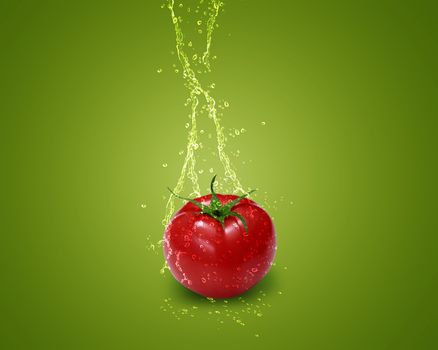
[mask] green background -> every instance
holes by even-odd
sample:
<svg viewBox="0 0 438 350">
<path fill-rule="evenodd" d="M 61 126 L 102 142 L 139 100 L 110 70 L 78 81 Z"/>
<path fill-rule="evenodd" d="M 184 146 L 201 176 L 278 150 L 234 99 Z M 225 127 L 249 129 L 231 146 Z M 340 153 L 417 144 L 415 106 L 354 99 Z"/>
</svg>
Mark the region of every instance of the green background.
<svg viewBox="0 0 438 350">
<path fill-rule="evenodd" d="M 246 135 L 230 140 L 228 150 L 239 148 L 241 157 L 232 160 L 244 185 L 266 191 L 271 202 L 285 196 L 273 211 L 278 237 L 277 265 L 257 289 L 263 288 L 272 307 L 260 318 L 249 318 L 245 328 L 229 321 L 220 326 L 205 316 L 210 305 L 179 287 L 170 275 L 160 276 L 162 257 L 146 250 L 146 236 L 160 240 L 167 186 L 175 184 L 183 159 L 177 152 L 185 147 L 187 111 L 183 104 L 187 96 L 181 76 L 172 72 L 174 36 L 168 12 L 155 1 L 0 1 L 0 102 L 3 175 L 2 204 L 0 345 L 1 349 L 145 349 L 162 348 L 220 349 L 224 348 L 359 349 L 432 349 L 438 347 L 436 233 L 436 192 L 437 8 L 433 1 L 227 1 L 211 49 L 218 57 L 210 80 L 216 82 L 215 96 L 231 101 L 222 121 L 226 128 L 246 128 Z M 177 320 L 159 308 L 165 297 L 171 297 L 176 306 L 197 305 L 201 309 L 197 318 Z M 205 130 L 213 130 L 204 116 Z M 200 176 L 205 185 L 211 174 Z M 253 301 L 255 292 L 245 297 Z"/>
</svg>

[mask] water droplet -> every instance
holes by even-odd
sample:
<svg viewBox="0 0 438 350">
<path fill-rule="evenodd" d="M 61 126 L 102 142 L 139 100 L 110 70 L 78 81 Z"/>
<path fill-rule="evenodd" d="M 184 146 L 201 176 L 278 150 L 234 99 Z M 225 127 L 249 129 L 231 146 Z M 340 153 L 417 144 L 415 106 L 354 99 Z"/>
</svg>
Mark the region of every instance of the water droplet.
<svg viewBox="0 0 438 350">
<path fill-rule="evenodd" d="M 200 132 L 200 134 L 204 134 L 205 132 L 205 131 L 201 129 Z"/>
<path fill-rule="evenodd" d="M 187 130 L 190 126 L 190 124 L 188 123 L 187 124 L 186 122 L 185 127 Z"/>
<path fill-rule="evenodd" d="M 255 268 L 253 268 L 250 270 L 254 273 L 258 271 L 258 269 L 254 267 Z"/>
<path fill-rule="evenodd" d="M 202 276 L 201 281 L 204 285 L 206 283 L 206 279 L 203 277 Z"/>
<path fill-rule="evenodd" d="M 214 171 L 213 167 L 212 169 L 211 167 L 209 170 L 210 173 L 213 173 Z"/>
<path fill-rule="evenodd" d="M 224 105 L 226 108 L 229 107 L 229 102 L 228 101 L 224 101 Z"/>
<path fill-rule="evenodd" d="M 240 135 L 240 131 L 237 129 L 235 129 L 235 135 L 238 136 Z"/>
<path fill-rule="evenodd" d="M 215 87 L 215 83 L 212 83 L 210 86 L 210 88 L 214 89 Z"/>
<path fill-rule="evenodd" d="M 184 154 L 184 151 L 182 150 L 177 153 L 180 155 L 180 156 Z"/>
<path fill-rule="evenodd" d="M 198 20 L 197 23 L 198 25 L 202 25 L 202 20 Z"/>
<path fill-rule="evenodd" d="M 143 208 L 143 209 L 147 207 L 147 205 L 145 204 L 141 204 L 141 208 Z"/>
<path fill-rule="evenodd" d="M 168 267 L 166 263 L 164 265 L 160 270 L 160 274 L 164 274 L 166 269 L 168 269 Z"/>
<path fill-rule="evenodd" d="M 198 57 L 197 54 L 194 54 L 192 57 L 192 58 L 194 61 L 197 60 Z"/>
<path fill-rule="evenodd" d="M 162 73 L 163 69 L 162 71 L 162 68 L 158 68 L 157 71 L 157 73 Z"/>
<path fill-rule="evenodd" d="M 267 125 L 266 124 L 266 122 L 262 121 L 261 124 L 263 126 Z"/>
<path fill-rule="evenodd" d="M 278 294 L 281 295 L 283 293 L 280 291 L 278 291 Z"/>
<path fill-rule="evenodd" d="M 203 174 L 204 170 L 202 169 L 201 168 L 198 172 L 199 174 Z"/>
<path fill-rule="evenodd" d="M 176 17 L 172 17 L 174 18 L 172 20 L 174 24 L 176 24 L 178 20 Z"/>
<path fill-rule="evenodd" d="M 190 47 L 194 46 L 193 45 L 193 44 L 190 40 L 188 43 L 189 48 Z"/>
<path fill-rule="evenodd" d="M 181 9 L 183 6 L 183 4 L 181 3 L 178 5 Z"/>
<path fill-rule="evenodd" d="M 246 132 L 246 129 L 242 128 L 240 131 L 242 134 Z"/>
<path fill-rule="evenodd" d="M 196 31 L 200 34 L 202 34 L 202 29 L 198 29 L 198 31 Z"/>
<path fill-rule="evenodd" d="M 163 163 L 162 166 L 164 168 L 168 167 L 168 164 L 167 163 Z"/>
<path fill-rule="evenodd" d="M 255 334 L 255 337 L 258 338 L 261 336 L 259 334 Z"/>
<path fill-rule="evenodd" d="M 196 151 L 199 147 L 200 146 L 196 143 L 195 144 L 194 142 L 193 147 Z"/>
</svg>

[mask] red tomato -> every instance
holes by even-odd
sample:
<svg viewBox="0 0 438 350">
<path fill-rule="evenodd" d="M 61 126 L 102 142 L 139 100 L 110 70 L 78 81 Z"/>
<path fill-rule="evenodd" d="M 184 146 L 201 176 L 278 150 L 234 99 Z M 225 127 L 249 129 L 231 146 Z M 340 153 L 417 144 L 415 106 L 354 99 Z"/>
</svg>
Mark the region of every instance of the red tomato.
<svg viewBox="0 0 438 350">
<path fill-rule="evenodd" d="M 176 279 L 187 288 L 206 297 L 221 298 L 227 298 L 239 295 L 250 289 L 266 275 L 270 268 L 275 255 L 276 247 L 276 240 L 274 227 L 271 219 L 265 211 L 252 200 L 245 198 L 240 198 L 234 195 L 216 195 L 213 190 L 213 201 L 211 194 L 194 199 L 199 205 L 195 205 L 192 201 L 187 203 L 176 213 L 167 227 L 164 234 L 164 254 L 171 272 Z M 238 203 L 232 206 L 225 217 L 215 217 L 221 213 L 217 210 L 211 213 L 211 209 L 218 208 L 223 208 L 234 199 Z M 210 210 L 210 214 L 202 213 Z M 205 206 L 203 211 L 199 206 Z"/>
</svg>

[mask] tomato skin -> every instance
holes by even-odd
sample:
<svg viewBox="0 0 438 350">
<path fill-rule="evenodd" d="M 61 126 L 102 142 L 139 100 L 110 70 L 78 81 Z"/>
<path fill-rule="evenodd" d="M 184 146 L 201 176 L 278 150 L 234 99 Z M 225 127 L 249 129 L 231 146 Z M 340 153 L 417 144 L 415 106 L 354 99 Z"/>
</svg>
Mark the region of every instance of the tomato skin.
<svg viewBox="0 0 438 350">
<path fill-rule="evenodd" d="M 201 214 L 200 208 L 189 202 L 182 207 L 174 216 L 165 231 L 163 248 L 165 257 L 170 270 L 174 277 L 187 288 L 206 297 L 221 298 L 228 298 L 240 295 L 251 288 L 263 278 L 271 267 L 276 251 L 276 239 L 275 230 L 271 219 L 265 211 L 252 200 L 245 198 L 233 207 L 232 211 L 242 215 L 248 225 L 248 234 L 239 218 L 230 216 L 225 219 L 225 231 L 219 221 L 206 214 Z M 218 199 L 224 204 L 238 198 L 234 195 L 218 195 Z M 211 195 L 207 195 L 194 200 L 206 205 L 210 204 Z"/>
</svg>

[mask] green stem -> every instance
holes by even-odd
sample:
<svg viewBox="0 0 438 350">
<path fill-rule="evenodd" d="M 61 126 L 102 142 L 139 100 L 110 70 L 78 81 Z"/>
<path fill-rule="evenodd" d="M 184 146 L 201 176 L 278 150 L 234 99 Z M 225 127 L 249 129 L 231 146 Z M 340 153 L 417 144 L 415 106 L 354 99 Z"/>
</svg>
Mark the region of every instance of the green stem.
<svg viewBox="0 0 438 350">
<path fill-rule="evenodd" d="M 252 190 L 245 194 L 224 205 L 222 205 L 214 189 L 214 185 L 216 178 L 216 174 L 212 180 L 210 186 L 211 192 L 211 196 L 210 205 L 208 206 L 196 201 L 193 199 L 183 197 L 175 193 L 169 188 L 168 189 L 174 196 L 180 199 L 185 200 L 190 202 L 196 206 L 201 209 L 201 213 L 205 214 L 210 216 L 216 220 L 221 223 L 221 224 L 224 229 L 224 222 L 227 217 L 232 216 L 237 218 L 241 221 L 244 228 L 248 234 L 248 227 L 246 222 L 242 215 L 230 210 L 242 200 L 248 196 L 256 190 Z"/>
</svg>

